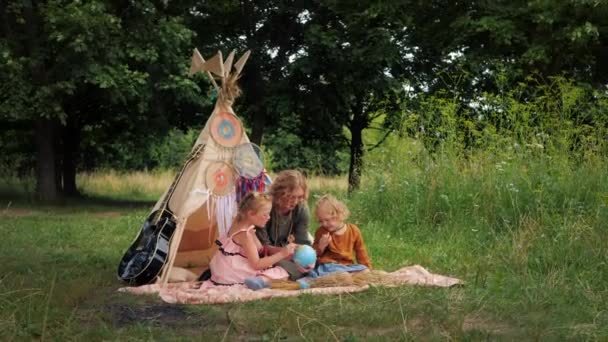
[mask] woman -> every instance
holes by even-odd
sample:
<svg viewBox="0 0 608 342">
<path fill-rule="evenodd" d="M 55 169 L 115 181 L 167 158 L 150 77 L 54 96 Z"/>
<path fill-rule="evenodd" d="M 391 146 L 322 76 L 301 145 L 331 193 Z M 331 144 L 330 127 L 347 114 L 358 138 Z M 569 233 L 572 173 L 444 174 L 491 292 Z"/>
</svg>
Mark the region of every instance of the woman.
<svg viewBox="0 0 608 342">
<path fill-rule="evenodd" d="M 281 248 L 286 246 L 291 242 L 298 244 L 302 244 L 311 245 L 312 242 L 308 231 L 310 218 L 309 210 L 307 205 L 308 191 L 306 180 L 303 174 L 296 170 L 286 170 L 279 173 L 276 177 L 270 188 L 270 194 L 273 200 L 273 204 L 269 220 L 264 229 L 257 230 L 256 234 L 263 245 L 267 246 L 271 254 L 275 252 L 273 248 Z M 283 260 L 276 264 L 287 270 L 290 280 L 296 280 L 302 277 L 310 270 L 299 267 L 293 261 L 287 260 Z"/>
</svg>

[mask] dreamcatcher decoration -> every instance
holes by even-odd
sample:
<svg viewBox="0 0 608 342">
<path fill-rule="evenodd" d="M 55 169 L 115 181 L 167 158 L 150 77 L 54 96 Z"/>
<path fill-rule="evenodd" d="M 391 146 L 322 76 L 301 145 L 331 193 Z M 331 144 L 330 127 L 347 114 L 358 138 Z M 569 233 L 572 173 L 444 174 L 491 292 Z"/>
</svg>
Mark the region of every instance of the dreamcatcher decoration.
<svg viewBox="0 0 608 342">
<path fill-rule="evenodd" d="M 235 149 L 233 160 L 233 165 L 239 176 L 236 182 L 236 199 L 238 203 L 248 192 L 252 191 L 265 192 L 266 188 L 266 184 L 269 180 L 264 168 L 264 155 L 262 150 L 258 145 L 251 143 L 245 143 L 237 146 Z"/>
<path fill-rule="evenodd" d="M 233 164 L 235 169 L 240 176 L 249 179 L 253 179 L 258 176 L 264 169 L 264 154 L 260 147 L 253 143 L 245 143 L 237 146 L 234 153 Z"/>
<path fill-rule="evenodd" d="M 209 130 L 209 136 L 211 137 L 209 147 L 209 156 L 208 160 L 220 160 L 228 163 L 232 163 L 235 148 L 241 141 L 244 135 L 243 127 L 238 117 L 233 113 L 226 111 L 219 111 L 214 113 L 210 119 Z"/>
<path fill-rule="evenodd" d="M 229 112 L 223 111 L 215 113 L 211 119 L 210 128 L 210 134 L 214 141 L 220 146 L 228 148 L 232 148 L 239 144 L 243 135 L 243 131 L 241 123 L 237 116 Z"/>
<path fill-rule="evenodd" d="M 235 181 L 236 176 L 233 168 L 230 164 L 222 161 L 214 161 L 209 164 L 205 171 L 205 181 L 207 189 L 209 189 L 213 198 L 213 204 L 214 208 L 209 210 L 215 213 L 218 229 L 220 236 L 225 235 L 230 228 L 233 217 L 236 212 L 236 204 Z"/>
</svg>

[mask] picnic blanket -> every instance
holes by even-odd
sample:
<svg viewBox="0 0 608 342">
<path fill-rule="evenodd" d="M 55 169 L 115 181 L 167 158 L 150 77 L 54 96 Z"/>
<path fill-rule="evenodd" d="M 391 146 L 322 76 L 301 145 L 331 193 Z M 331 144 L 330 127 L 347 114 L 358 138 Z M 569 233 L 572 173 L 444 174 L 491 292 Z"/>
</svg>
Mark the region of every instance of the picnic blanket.
<svg viewBox="0 0 608 342">
<path fill-rule="evenodd" d="M 370 285 L 356 286 L 343 286 L 314 288 L 298 290 L 283 290 L 267 288 L 255 291 L 248 289 L 245 285 L 217 286 L 209 281 L 193 282 L 171 283 L 167 284 L 163 287 L 158 284 L 153 284 L 136 287 L 122 287 L 117 291 L 135 294 L 158 294 L 162 300 L 168 303 L 187 304 L 208 304 L 251 301 L 274 297 L 284 297 L 297 296 L 305 293 L 312 294 L 334 294 L 360 292 L 368 289 Z M 405 267 L 389 273 L 393 278 L 397 280 L 396 284 L 447 287 L 463 284 L 460 279 L 432 273 L 419 265 Z"/>
</svg>

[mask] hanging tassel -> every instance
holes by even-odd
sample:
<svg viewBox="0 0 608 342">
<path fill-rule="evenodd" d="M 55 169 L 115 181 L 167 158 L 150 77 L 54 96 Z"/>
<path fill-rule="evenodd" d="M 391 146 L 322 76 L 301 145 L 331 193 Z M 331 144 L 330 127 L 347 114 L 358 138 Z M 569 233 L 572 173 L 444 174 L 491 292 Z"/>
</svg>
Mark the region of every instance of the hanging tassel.
<svg viewBox="0 0 608 342">
<path fill-rule="evenodd" d="M 232 192 L 225 196 L 219 196 L 215 197 L 215 202 L 216 204 L 215 208 L 216 218 L 219 235 L 219 237 L 225 236 L 229 230 L 231 226 L 233 218 L 236 213 L 237 208 L 236 203 L 236 192 Z"/>
<path fill-rule="evenodd" d="M 264 169 L 258 176 L 252 179 L 250 179 L 240 176 L 236 183 L 236 190 L 237 196 L 236 200 L 238 204 L 243 197 L 250 191 L 265 192 L 267 188 L 271 183 L 270 178 L 266 173 Z"/>
</svg>

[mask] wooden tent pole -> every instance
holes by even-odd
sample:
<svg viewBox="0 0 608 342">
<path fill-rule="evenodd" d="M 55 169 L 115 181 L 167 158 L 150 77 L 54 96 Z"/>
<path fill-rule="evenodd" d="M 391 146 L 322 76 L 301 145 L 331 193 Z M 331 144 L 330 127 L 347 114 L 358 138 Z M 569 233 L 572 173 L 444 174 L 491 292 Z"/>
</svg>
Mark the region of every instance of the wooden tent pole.
<svg viewBox="0 0 608 342">
<path fill-rule="evenodd" d="M 195 60 L 199 60 L 201 63 L 201 65 L 205 63 L 205 59 L 202 56 L 197 48 L 195 48 L 193 54 L 193 63 L 191 64 L 196 64 Z M 207 75 L 209 78 L 211 82 L 216 89 L 220 89 L 214 78 L 209 70 L 205 70 Z M 200 69 L 196 70 L 193 71 L 191 66 L 191 74 L 196 73 L 194 72 L 200 71 Z"/>
</svg>

